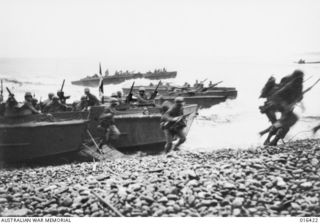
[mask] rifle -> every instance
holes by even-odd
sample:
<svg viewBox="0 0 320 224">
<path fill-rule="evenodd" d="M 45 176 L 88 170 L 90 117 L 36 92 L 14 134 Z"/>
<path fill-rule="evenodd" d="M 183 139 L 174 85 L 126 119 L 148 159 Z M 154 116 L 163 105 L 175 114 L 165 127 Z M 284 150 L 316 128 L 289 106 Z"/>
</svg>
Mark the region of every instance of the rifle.
<svg viewBox="0 0 320 224">
<path fill-rule="evenodd" d="M 158 91 L 157 91 L 161 83 L 161 81 L 159 81 L 159 82 L 155 89 L 150 98 L 150 100 L 154 100 L 152 99 L 156 98 Z"/>
<path fill-rule="evenodd" d="M 200 84 L 203 84 L 207 79 L 207 78 L 202 81 L 200 81 Z"/>
<path fill-rule="evenodd" d="M 64 85 L 65 83 L 65 79 L 64 79 L 61 87 L 60 92 L 63 92 Z"/>
<path fill-rule="evenodd" d="M 314 84 L 305 90 L 304 90 L 302 94 L 304 95 L 306 93 L 312 89 L 320 80 L 319 78 Z"/>
<path fill-rule="evenodd" d="M 130 103 L 130 102 L 132 99 L 132 93 L 135 82 L 134 81 L 130 89 L 128 96 L 126 97 L 126 101 L 124 102 L 129 103 Z"/>
<path fill-rule="evenodd" d="M 224 81 L 219 81 L 219 82 L 212 84 L 212 85 L 202 89 L 201 91 L 204 92 L 210 89 L 215 87 Z"/>
<path fill-rule="evenodd" d="M 7 86 L 6 88 L 8 92 L 10 97 L 13 97 L 14 95 L 14 93 L 13 95 Z"/>
<path fill-rule="evenodd" d="M 192 113 L 190 113 L 183 115 L 179 116 L 179 118 L 175 121 L 166 121 L 163 126 L 163 128 L 168 129 L 172 129 L 170 130 L 177 128 L 177 127 L 183 119 L 190 115 Z"/>
<path fill-rule="evenodd" d="M 208 87 L 208 90 L 210 88 L 214 88 L 215 87 L 224 81 L 220 81 L 216 83 L 215 83 Z"/>
</svg>

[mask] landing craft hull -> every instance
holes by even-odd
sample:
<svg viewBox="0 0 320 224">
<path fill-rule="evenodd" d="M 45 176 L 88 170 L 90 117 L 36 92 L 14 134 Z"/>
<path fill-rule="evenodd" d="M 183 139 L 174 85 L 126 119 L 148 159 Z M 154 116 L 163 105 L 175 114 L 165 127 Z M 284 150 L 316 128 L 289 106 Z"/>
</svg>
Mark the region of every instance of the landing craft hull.
<svg viewBox="0 0 320 224">
<path fill-rule="evenodd" d="M 116 125 L 121 133 L 120 138 L 113 144 L 117 149 L 128 152 L 145 149 L 152 149 L 152 145 L 164 145 L 165 141 L 165 137 L 163 132 L 160 127 L 160 121 L 161 115 L 158 108 L 148 108 L 148 115 L 143 114 L 143 110 L 141 108 L 136 110 L 130 110 L 126 112 L 121 112 L 115 115 L 115 119 Z M 97 120 L 101 113 L 101 107 L 92 108 L 92 113 L 90 114 L 90 118 L 89 129 L 94 137 L 99 137 L 103 134 L 97 129 L 98 122 Z M 186 134 L 187 134 L 197 113 L 197 105 L 188 105 L 184 107 L 184 114 L 190 114 L 186 117 L 187 127 L 185 128 Z"/>
<path fill-rule="evenodd" d="M 198 105 L 200 109 L 209 108 L 212 106 L 226 101 L 227 97 L 221 96 L 192 96 L 188 97 L 184 97 L 184 100 L 186 104 L 196 104 Z M 173 96 L 165 96 L 164 95 L 163 100 L 172 102 L 173 103 L 175 98 L 177 97 Z M 158 97 L 156 100 L 156 103 L 161 103 L 158 101 L 160 101 Z"/>
<path fill-rule="evenodd" d="M 226 97 L 229 99 L 235 99 L 237 96 L 237 91 L 235 88 L 227 87 L 217 87 L 203 92 L 199 92 L 193 93 L 194 92 L 187 93 L 183 93 L 181 92 L 175 93 L 171 91 L 172 87 L 160 86 L 157 91 L 158 91 L 158 95 L 165 96 L 185 96 L 183 97 L 192 96 L 221 96 Z M 153 93 L 156 87 L 152 86 L 146 86 L 148 87 L 144 87 L 147 94 L 149 94 L 149 95 Z M 135 86 L 133 90 L 133 93 L 137 95 L 138 91 L 141 86 Z M 128 95 L 130 88 L 123 88 L 123 91 L 124 95 Z"/>
<path fill-rule="evenodd" d="M 115 116 L 115 122 L 121 134 L 118 140 L 113 143 L 114 147 L 123 152 L 130 153 L 135 152 L 139 150 L 157 153 L 158 148 L 162 150 L 165 143 L 165 137 L 163 132 L 160 127 L 160 121 L 161 115 L 158 108 L 152 107 L 147 109 L 148 115 L 145 115 L 146 110 L 142 108 L 132 108 L 126 111 L 118 111 Z M 89 114 L 83 115 L 85 117 L 88 115 L 89 120 L 88 129 L 94 138 L 97 140 L 104 134 L 101 130 L 97 129 L 99 118 L 105 108 L 102 106 L 95 106 L 97 107 L 92 107 Z M 187 134 L 197 113 L 197 105 L 186 105 L 184 108 L 184 113 L 189 114 L 186 118 L 187 126 L 185 130 Z M 58 117 L 59 119 L 68 118 L 75 112 L 68 112 L 64 113 L 59 113 L 53 114 L 54 117 Z M 91 140 L 87 134 L 86 141 Z M 154 147 L 159 145 L 159 148 Z"/>
<path fill-rule="evenodd" d="M 1 118 L 0 131 L 0 162 L 14 162 L 32 159 L 70 152 L 79 150 L 84 136 L 87 125 L 85 120 L 70 120 L 50 122 L 51 121 L 39 121 L 40 116 L 27 116 L 23 122 L 22 119 L 7 119 Z"/>
<path fill-rule="evenodd" d="M 106 84 L 119 84 L 127 80 L 135 79 L 144 77 L 143 76 L 143 74 L 139 73 L 135 73 L 137 74 L 120 75 L 106 76 L 103 78 L 103 83 Z M 70 82 L 74 85 L 86 86 L 91 87 L 98 87 L 100 80 L 100 78 L 99 77 L 96 77 L 92 78 L 83 79 L 76 81 L 74 81 Z"/>
</svg>

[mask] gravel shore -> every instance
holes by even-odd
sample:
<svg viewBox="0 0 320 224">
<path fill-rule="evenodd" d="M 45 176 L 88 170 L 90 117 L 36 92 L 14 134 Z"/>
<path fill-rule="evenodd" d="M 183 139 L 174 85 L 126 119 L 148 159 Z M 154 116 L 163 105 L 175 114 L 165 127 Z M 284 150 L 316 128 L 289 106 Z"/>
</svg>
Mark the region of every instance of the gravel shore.
<svg viewBox="0 0 320 224">
<path fill-rule="evenodd" d="M 277 147 L 273 147 L 243 150 L 223 150 L 212 152 L 203 152 L 195 153 L 187 151 L 174 152 L 167 155 L 122 158 L 111 161 L 74 163 L 65 165 L 30 168 L 7 168 L 1 170 L 0 181 L 0 216 L 129 216 L 320 216 L 320 140 L 301 140 Z"/>
</svg>

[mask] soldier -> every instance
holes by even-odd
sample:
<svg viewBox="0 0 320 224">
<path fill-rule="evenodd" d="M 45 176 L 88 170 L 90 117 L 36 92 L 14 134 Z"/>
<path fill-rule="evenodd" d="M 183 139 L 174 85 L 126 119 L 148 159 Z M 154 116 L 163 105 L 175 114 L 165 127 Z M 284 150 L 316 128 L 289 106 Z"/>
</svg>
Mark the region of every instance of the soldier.
<svg viewBox="0 0 320 224">
<path fill-rule="evenodd" d="M 70 96 L 64 96 L 64 92 L 59 90 L 57 92 L 58 99 L 60 100 L 60 103 L 65 104 L 66 104 L 66 100 L 70 98 Z"/>
<path fill-rule="evenodd" d="M 186 128 L 186 124 L 184 119 L 185 117 L 183 111 L 183 107 L 184 101 L 183 97 L 177 97 L 173 106 L 166 111 L 162 116 L 160 125 L 161 127 L 164 131 L 166 140 L 165 151 L 166 152 L 170 152 L 170 151 L 175 149 L 186 141 L 186 137 L 184 131 L 185 126 Z M 179 139 L 176 145 L 174 147 L 173 144 L 173 140 L 175 136 Z"/>
<path fill-rule="evenodd" d="M 116 108 L 115 108 L 118 104 L 118 100 L 115 98 L 111 98 L 109 107 L 106 107 L 103 113 L 99 118 L 99 124 L 98 128 L 102 129 L 104 132 L 103 136 L 100 141 L 99 148 L 102 148 L 103 145 L 108 144 L 118 139 L 120 135 L 120 133 L 118 129 L 115 124 L 114 115 L 116 111 Z"/>
<path fill-rule="evenodd" d="M 18 103 L 15 98 L 13 94 L 9 94 L 9 96 L 5 104 L 5 108 L 4 115 L 5 117 L 9 117 L 18 116 L 19 114 L 19 110 Z"/>
<path fill-rule="evenodd" d="M 68 109 L 66 105 L 61 103 L 59 100 L 60 99 L 56 96 L 53 96 L 51 103 L 50 103 L 46 106 L 43 108 L 43 112 L 45 113 L 49 113 L 62 112 L 69 110 Z"/>
<path fill-rule="evenodd" d="M 100 103 L 97 97 L 90 93 L 90 92 L 89 88 L 85 88 L 84 91 L 85 94 L 87 98 L 88 106 L 96 106 L 100 105 Z"/>
<path fill-rule="evenodd" d="M 23 115 L 39 114 L 42 112 L 37 111 L 33 105 L 33 98 L 31 92 L 26 92 L 25 95 L 25 100 L 23 105 L 20 110 L 20 114 Z"/>
<path fill-rule="evenodd" d="M 264 143 L 266 145 L 277 145 L 278 140 L 284 138 L 289 131 L 292 126 L 296 123 L 298 119 L 297 115 L 293 113 L 294 108 L 296 104 L 302 100 L 303 96 L 303 79 L 304 75 L 302 71 L 297 70 L 291 75 L 287 76 L 283 78 L 279 84 L 276 84 L 274 77 L 270 77 L 268 81 L 264 87 L 260 96 L 262 98 L 268 98 L 264 105 L 260 107 L 261 113 L 266 113 L 267 116 L 272 124 L 271 127 L 261 132 L 260 131 L 260 136 L 268 132 L 270 133 Z M 281 116 L 278 121 L 276 117 L 276 112 L 280 112 Z M 275 136 L 273 140 L 271 142 L 271 137 Z"/>
<path fill-rule="evenodd" d="M 86 111 L 88 108 L 88 103 L 87 98 L 86 96 L 82 96 L 79 103 L 75 105 L 75 110 L 78 111 Z"/>
<path fill-rule="evenodd" d="M 120 101 L 122 98 L 122 92 L 121 91 L 117 91 L 117 97 Z"/>
<path fill-rule="evenodd" d="M 172 107 L 172 103 L 170 101 L 166 100 L 165 101 L 163 96 L 160 96 L 159 99 L 159 103 L 160 107 L 159 108 L 160 112 L 162 115 L 168 111 L 168 109 Z"/>
<path fill-rule="evenodd" d="M 139 94 L 137 96 L 137 100 L 139 104 L 148 104 L 149 102 L 146 94 L 145 93 L 145 89 L 144 87 L 140 87 L 139 90 Z"/>
<path fill-rule="evenodd" d="M 197 79 L 193 87 L 196 88 L 199 86 L 198 80 Z"/>
<path fill-rule="evenodd" d="M 49 104 L 49 102 L 50 104 L 54 95 L 53 93 L 49 93 L 48 96 L 48 100 L 47 98 L 44 102 L 43 100 L 43 104 L 42 102 L 43 106 L 45 106 Z"/>
</svg>

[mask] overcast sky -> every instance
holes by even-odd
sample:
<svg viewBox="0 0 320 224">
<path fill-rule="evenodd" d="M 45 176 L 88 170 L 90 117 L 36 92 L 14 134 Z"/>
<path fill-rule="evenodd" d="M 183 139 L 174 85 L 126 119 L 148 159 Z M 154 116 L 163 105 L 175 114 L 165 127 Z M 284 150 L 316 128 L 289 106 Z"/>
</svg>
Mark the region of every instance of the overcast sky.
<svg viewBox="0 0 320 224">
<path fill-rule="evenodd" d="M 238 56 L 251 56 L 257 54 L 281 54 L 312 51 L 320 51 L 320 0 L 260 0 L 243 0 L 196 0 L 192 1 L 180 0 L 65 0 L 58 1 L 34 0 L 0 0 L 0 57 L 82 57 L 121 54 L 131 55 L 142 54 L 155 54 L 159 55 L 174 54 L 197 54 L 219 56 L 233 55 Z"/>
</svg>

